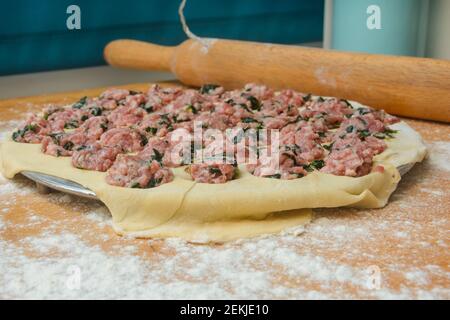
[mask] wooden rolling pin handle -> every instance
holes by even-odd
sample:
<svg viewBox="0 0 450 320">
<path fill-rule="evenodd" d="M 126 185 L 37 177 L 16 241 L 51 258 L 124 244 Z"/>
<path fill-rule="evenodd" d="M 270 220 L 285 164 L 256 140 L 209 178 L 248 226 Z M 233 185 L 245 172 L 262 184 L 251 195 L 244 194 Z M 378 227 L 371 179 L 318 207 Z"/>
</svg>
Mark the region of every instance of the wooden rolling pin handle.
<svg viewBox="0 0 450 320">
<path fill-rule="evenodd" d="M 164 46 L 157 45 L 140 41 L 130 40 L 117 40 L 109 43 L 104 50 L 104 58 L 109 64 L 116 67 L 137 69 L 144 70 L 151 70 L 170 71 L 171 69 L 172 58 L 176 47 Z"/>
<path fill-rule="evenodd" d="M 238 88 L 249 82 L 263 83 L 275 89 L 289 88 L 303 92 L 326 96 L 334 96 L 358 101 L 372 107 L 383 109 L 392 114 L 416 118 L 450 122 L 450 61 L 419 58 L 342 52 L 322 49 L 218 39 L 210 39 L 208 46 L 193 40 L 187 40 L 175 47 L 167 47 L 131 40 L 120 40 L 110 43 L 105 49 L 105 59 L 113 66 L 138 69 L 171 71 L 184 84 L 192 86 L 200 86 L 206 83 L 216 83 L 228 89 Z"/>
</svg>

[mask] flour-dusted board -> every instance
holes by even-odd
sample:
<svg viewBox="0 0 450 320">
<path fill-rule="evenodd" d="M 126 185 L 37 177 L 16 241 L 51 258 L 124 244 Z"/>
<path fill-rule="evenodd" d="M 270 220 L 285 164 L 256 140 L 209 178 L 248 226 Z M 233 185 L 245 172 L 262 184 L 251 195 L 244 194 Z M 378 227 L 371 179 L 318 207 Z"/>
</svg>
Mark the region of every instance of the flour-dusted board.
<svg viewBox="0 0 450 320">
<path fill-rule="evenodd" d="M 425 162 L 417 165 L 403 178 L 387 207 L 375 210 L 365 210 L 344 208 L 315 210 L 315 218 L 302 234 L 273 236 L 220 245 L 195 245 L 176 240 L 150 240 L 119 237 L 110 228 L 111 219 L 107 210 L 100 202 L 59 193 L 39 194 L 31 180 L 19 177 L 11 181 L 4 179 L 0 180 L 0 250 L 4 253 L 0 257 L 0 298 L 7 298 L 128 298 L 377 298 L 450 298 L 448 238 L 450 201 L 447 189 L 450 181 L 450 129 L 448 125 L 427 122 L 406 120 L 427 142 L 430 154 Z M 26 111 L 39 111 L 45 103 L 67 103 L 77 100 L 80 96 L 99 94 L 103 89 L 11 100 L 0 102 L 0 130 L 3 135 L 17 125 L 17 120 L 23 118 Z M 70 274 L 80 271 L 80 287 L 70 286 Z M 125 86 L 137 90 L 146 90 L 147 84 Z"/>
</svg>

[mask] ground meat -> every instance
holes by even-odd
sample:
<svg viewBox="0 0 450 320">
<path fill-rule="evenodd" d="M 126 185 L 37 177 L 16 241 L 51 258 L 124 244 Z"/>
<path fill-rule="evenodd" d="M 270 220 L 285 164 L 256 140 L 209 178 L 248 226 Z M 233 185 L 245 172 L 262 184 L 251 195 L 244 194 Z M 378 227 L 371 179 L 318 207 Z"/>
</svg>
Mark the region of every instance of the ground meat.
<svg viewBox="0 0 450 320">
<path fill-rule="evenodd" d="M 160 114 L 156 113 L 150 113 L 152 114 L 145 115 L 142 120 L 139 124 L 138 126 L 139 130 L 146 132 L 149 134 L 154 136 L 157 135 L 159 129 L 161 129 L 160 118 L 161 120 Z"/>
<path fill-rule="evenodd" d="M 379 132 L 383 132 L 385 129 L 384 123 L 381 121 L 374 118 L 372 114 L 365 114 L 367 115 L 357 116 L 344 120 L 341 124 L 338 131 L 336 133 L 337 136 L 345 135 L 346 133 L 357 132 L 361 133 L 361 135 Z"/>
<path fill-rule="evenodd" d="M 197 116 L 196 121 L 201 124 L 204 128 L 217 129 L 223 131 L 230 127 L 228 123 L 229 123 L 229 116 L 222 114 L 207 112 L 202 112 Z"/>
<path fill-rule="evenodd" d="M 149 161 L 139 156 L 128 155 L 120 154 L 117 158 L 112 167 L 107 171 L 106 181 L 108 184 L 122 187 L 141 188 L 153 188 L 169 182 L 173 180 L 173 173 L 167 168 L 162 167 L 158 161 Z"/>
<path fill-rule="evenodd" d="M 325 99 L 319 98 L 317 99 L 308 101 L 305 105 L 300 111 L 300 115 L 304 118 L 308 119 L 311 118 L 323 118 L 328 126 L 332 127 L 339 124 L 348 116 L 352 115 L 354 110 L 350 104 L 345 100 L 340 100 L 336 98 L 331 98 Z"/>
<path fill-rule="evenodd" d="M 12 133 L 12 139 L 17 142 L 30 143 L 36 144 L 41 142 L 45 136 L 51 132 L 50 123 L 49 125 L 48 121 L 36 115 L 30 115 L 27 119 L 17 130 Z"/>
<path fill-rule="evenodd" d="M 194 144 L 192 135 L 188 131 L 181 129 L 169 133 L 166 137 L 168 143 L 168 147 L 166 148 L 163 160 L 165 166 L 173 168 L 192 163 L 195 155 L 194 152 Z"/>
<path fill-rule="evenodd" d="M 385 150 L 387 146 L 382 140 L 372 137 L 361 139 L 359 135 L 355 133 L 349 133 L 344 138 L 335 140 L 330 153 L 325 161 L 325 165 L 321 170 L 322 172 L 329 173 L 336 175 L 355 176 L 362 176 L 368 174 L 371 170 L 373 157 Z"/>
<path fill-rule="evenodd" d="M 99 99 L 98 102 L 102 109 L 110 111 L 116 109 L 118 106 L 117 102 L 115 100 L 103 99 Z"/>
<path fill-rule="evenodd" d="M 300 125 L 295 132 L 295 127 L 291 127 L 290 129 L 282 130 L 280 139 L 281 143 L 281 149 L 282 153 L 291 157 L 299 164 L 303 164 L 311 162 L 311 161 L 323 158 L 324 154 L 324 148 L 320 144 L 320 137 L 314 130 L 312 126 L 308 125 Z"/>
<path fill-rule="evenodd" d="M 203 97 L 197 90 L 187 89 L 181 94 L 176 97 L 174 101 L 169 104 L 165 110 L 165 112 L 173 112 L 177 110 L 183 109 L 188 106 L 196 107 L 198 109 L 203 101 L 205 100 Z"/>
<path fill-rule="evenodd" d="M 305 103 L 303 94 L 290 89 L 280 90 L 279 94 L 275 95 L 274 100 L 279 103 L 278 104 L 279 106 L 283 106 L 287 109 L 295 110 L 300 107 Z"/>
<path fill-rule="evenodd" d="M 157 137 L 153 137 L 148 140 L 147 146 L 143 150 L 138 153 L 138 156 L 149 161 L 155 160 L 161 163 L 167 167 L 177 167 L 182 164 L 177 164 L 173 163 L 171 158 L 170 151 L 170 145 L 168 140 L 161 138 Z"/>
<path fill-rule="evenodd" d="M 371 164 L 372 158 L 370 154 L 365 157 L 360 155 L 359 155 L 357 151 L 350 148 L 345 149 L 333 152 L 330 155 L 326 160 L 326 165 L 321 171 L 325 173 L 330 173 L 336 175 L 354 176 L 358 176 L 368 172 Z"/>
<path fill-rule="evenodd" d="M 73 142 L 78 145 L 87 144 L 91 144 L 96 141 L 99 140 L 103 133 L 108 130 L 108 121 L 106 117 L 102 116 L 97 116 L 88 119 L 78 128 L 74 132 L 72 139 Z"/>
<path fill-rule="evenodd" d="M 147 143 L 148 141 L 147 137 L 142 133 L 136 130 L 129 128 L 115 128 L 109 130 L 102 134 L 99 141 L 102 146 L 107 147 L 119 147 L 125 152 L 134 152 L 141 151 Z"/>
<path fill-rule="evenodd" d="M 370 108 L 364 107 L 360 108 L 358 108 L 355 112 L 355 114 L 360 115 L 364 115 L 371 114 L 372 117 L 382 122 L 386 125 L 388 125 L 396 123 L 400 121 L 400 119 L 394 116 L 388 114 L 383 110 L 375 110 Z"/>
<path fill-rule="evenodd" d="M 59 106 L 51 105 L 48 106 L 43 109 L 42 115 L 43 113 L 43 117 L 46 121 L 48 118 L 48 117 L 54 113 L 64 111 L 64 108 Z"/>
<path fill-rule="evenodd" d="M 179 96 L 183 94 L 183 89 L 179 88 L 163 88 L 158 85 L 154 85 L 150 87 L 147 95 L 149 96 L 148 102 L 154 107 L 155 111 L 167 105 L 173 101 Z"/>
<path fill-rule="evenodd" d="M 121 148 L 116 146 L 110 147 L 106 147 L 102 146 L 98 143 L 88 146 L 79 149 L 74 151 L 72 155 L 72 165 L 77 168 L 90 170 L 101 171 L 106 171 L 111 167 L 115 160 L 118 154 L 122 152 Z"/>
<path fill-rule="evenodd" d="M 71 156 L 74 148 L 76 146 L 71 140 L 71 134 L 62 132 L 58 133 L 53 133 L 43 138 L 41 148 L 42 152 L 46 154 L 58 157 L 62 156 L 63 157 Z"/>
<path fill-rule="evenodd" d="M 236 167 L 231 164 L 209 164 L 203 163 L 201 164 L 193 164 L 188 167 L 188 171 L 195 182 L 215 184 L 224 183 L 230 180 L 232 180 L 235 175 L 236 171 Z"/>
<path fill-rule="evenodd" d="M 292 156 L 285 152 L 277 153 L 264 152 L 258 159 L 258 163 L 255 165 L 247 165 L 247 169 L 255 176 L 288 180 L 299 178 L 307 175 L 308 173 L 305 168 L 306 164 L 304 165 L 297 163 L 296 159 Z"/>
<path fill-rule="evenodd" d="M 126 96 L 125 100 L 124 105 L 131 108 L 136 108 L 140 107 L 144 108 L 145 105 L 147 101 L 147 96 L 141 93 L 137 93 L 135 94 Z"/>
<path fill-rule="evenodd" d="M 125 89 L 118 89 L 112 88 L 103 92 L 100 96 L 101 99 L 106 99 L 118 101 L 125 99 L 130 93 L 130 91 Z"/>
<path fill-rule="evenodd" d="M 293 119 L 291 118 L 292 117 L 279 115 L 274 117 L 270 116 L 268 117 L 264 117 L 262 121 L 264 127 L 268 129 L 280 129 L 286 126 Z"/>
<path fill-rule="evenodd" d="M 59 132 L 65 129 L 72 129 L 77 128 L 86 120 L 93 115 L 88 110 L 84 109 L 75 109 L 72 108 L 68 109 L 64 109 L 63 111 L 59 111 L 55 112 L 48 116 L 48 122 L 49 122 L 53 132 Z"/>
<path fill-rule="evenodd" d="M 43 115 L 30 117 L 12 136 L 17 142 L 42 143 L 42 151 L 53 156 L 72 156 L 73 165 L 81 168 L 105 171 L 111 166 L 119 153 L 137 153 L 132 155 L 121 156 L 109 179 L 115 185 L 147 187 L 168 180 L 168 167 L 190 165 L 190 171 L 194 180 L 207 183 L 223 183 L 233 178 L 236 163 L 247 164 L 250 171 L 257 176 L 284 179 L 300 178 L 315 170 L 339 175 L 358 176 L 366 174 L 372 170 L 372 158 L 386 149 L 385 139 L 392 138 L 395 132 L 387 126 L 400 120 L 382 111 L 369 108 L 353 108 L 348 101 L 335 98 L 312 97 L 289 89 L 275 91 L 263 85 L 249 84 L 242 89 L 227 91 L 222 87 L 212 84 L 206 84 L 199 89 L 165 88 L 155 85 L 145 93 L 119 89 L 111 89 L 94 98 L 83 97 L 68 108 L 53 106 L 45 108 Z M 202 164 L 192 164 L 195 153 L 200 154 L 199 150 L 208 159 Z M 227 164 L 215 164 L 216 155 L 220 158 L 227 157 Z M 198 136 L 198 129 L 204 130 L 199 135 L 204 140 L 194 142 L 194 133 Z M 277 148 L 273 156 L 263 153 L 268 148 Z M 220 140 L 210 133 L 215 131 L 222 135 Z M 130 172 L 123 171 L 126 165 L 130 165 Z M 279 133 L 279 145 L 275 139 Z"/>
<path fill-rule="evenodd" d="M 127 106 L 120 106 L 109 114 L 107 118 L 111 126 L 117 128 L 122 127 L 126 127 L 136 125 L 143 119 L 146 113 L 143 108 L 139 108 Z"/>
<path fill-rule="evenodd" d="M 251 83 L 244 85 L 244 89 L 243 91 L 247 94 L 256 98 L 259 100 L 267 100 L 273 97 L 274 95 L 274 91 L 266 86 L 264 85 L 260 85 L 252 83 Z"/>
<path fill-rule="evenodd" d="M 72 151 L 81 147 L 94 144 L 107 129 L 107 122 L 106 117 L 100 116 L 98 117 L 93 117 L 84 122 L 80 127 L 69 133 L 65 132 L 52 133 L 50 134 L 42 140 L 42 149 L 43 153 L 54 156 L 72 156 Z"/>
<path fill-rule="evenodd" d="M 214 99 L 221 95 L 225 92 L 224 88 L 220 86 L 212 84 L 204 84 L 199 90 L 200 93 L 207 97 L 210 96 Z"/>
</svg>

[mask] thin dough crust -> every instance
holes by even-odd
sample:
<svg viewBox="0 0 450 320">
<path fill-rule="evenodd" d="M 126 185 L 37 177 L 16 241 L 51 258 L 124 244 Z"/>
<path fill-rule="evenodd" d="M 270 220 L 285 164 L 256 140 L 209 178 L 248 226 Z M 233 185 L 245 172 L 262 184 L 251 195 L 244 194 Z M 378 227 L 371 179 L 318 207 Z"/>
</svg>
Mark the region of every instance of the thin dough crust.
<svg viewBox="0 0 450 320">
<path fill-rule="evenodd" d="M 174 169 L 175 178 L 173 182 L 151 189 L 138 189 L 124 188 L 108 185 L 105 181 L 105 173 L 78 169 L 71 166 L 71 158 L 57 158 L 41 153 L 39 144 L 27 144 L 14 142 L 10 138 L 0 144 L 0 170 L 8 179 L 23 171 L 28 170 L 52 175 L 74 181 L 94 191 L 98 197 L 109 209 L 112 215 L 114 230 L 120 234 L 155 238 L 180 237 L 189 241 L 206 242 L 220 242 L 272 233 L 276 233 L 308 223 L 311 219 L 312 213 L 311 208 L 347 206 L 365 208 L 377 208 L 385 206 L 388 200 L 401 178 L 397 167 L 422 161 L 426 153 L 426 149 L 420 135 L 405 123 L 401 122 L 390 127 L 398 131 L 394 138 L 387 140 L 388 148 L 382 153 L 374 158 L 374 165 L 384 165 L 384 173 L 374 172 L 362 177 L 346 177 L 314 172 L 302 178 L 293 180 L 280 180 L 253 176 L 241 165 L 239 177 L 224 184 L 207 184 L 197 183 L 189 179 L 181 168 Z"/>
</svg>

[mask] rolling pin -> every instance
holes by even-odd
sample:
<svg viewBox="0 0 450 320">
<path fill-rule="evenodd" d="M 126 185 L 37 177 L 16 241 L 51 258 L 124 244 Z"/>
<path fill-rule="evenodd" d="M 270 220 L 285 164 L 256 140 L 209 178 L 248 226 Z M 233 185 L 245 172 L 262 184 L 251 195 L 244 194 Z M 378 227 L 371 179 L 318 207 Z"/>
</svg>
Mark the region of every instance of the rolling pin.
<svg viewBox="0 0 450 320">
<path fill-rule="evenodd" d="M 203 43 L 189 39 L 177 46 L 172 47 L 131 40 L 117 40 L 108 44 L 104 51 L 105 60 L 112 66 L 147 70 L 161 70 L 173 72 L 182 83 L 193 86 L 200 86 L 207 83 L 219 84 L 228 89 L 238 88 L 249 82 L 265 84 L 276 89 L 289 88 L 303 92 L 326 96 L 333 96 L 357 101 L 375 108 L 384 109 L 389 113 L 409 117 L 450 122 L 450 61 L 432 59 L 343 52 L 315 48 L 215 39 L 205 39 L 207 46 Z"/>
</svg>

